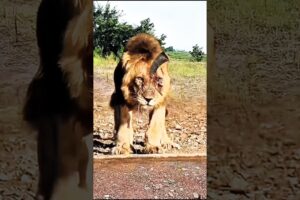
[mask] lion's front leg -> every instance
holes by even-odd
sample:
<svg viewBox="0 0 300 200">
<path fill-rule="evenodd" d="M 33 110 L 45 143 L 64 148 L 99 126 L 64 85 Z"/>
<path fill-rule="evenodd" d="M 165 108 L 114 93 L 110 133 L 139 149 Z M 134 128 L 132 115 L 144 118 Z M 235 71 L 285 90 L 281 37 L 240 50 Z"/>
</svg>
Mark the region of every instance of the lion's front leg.
<svg viewBox="0 0 300 200">
<path fill-rule="evenodd" d="M 180 147 L 176 143 L 172 142 L 168 135 L 167 135 L 165 123 L 166 110 L 166 106 L 160 106 L 154 110 L 150 119 L 149 128 L 146 133 L 146 152 L 149 153 L 157 153 L 165 146 Z"/>
<path fill-rule="evenodd" d="M 132 125 L 132 111 L 128 111 L 130 110 L 125 106 L 116 106 L 115 109 L 115 130 L 117 138 L 116 146 L 112 151 L 113 154 L 128 154 L 132 153 L 133 137 L 133 133 L 134 133 Z"/>
</svg>

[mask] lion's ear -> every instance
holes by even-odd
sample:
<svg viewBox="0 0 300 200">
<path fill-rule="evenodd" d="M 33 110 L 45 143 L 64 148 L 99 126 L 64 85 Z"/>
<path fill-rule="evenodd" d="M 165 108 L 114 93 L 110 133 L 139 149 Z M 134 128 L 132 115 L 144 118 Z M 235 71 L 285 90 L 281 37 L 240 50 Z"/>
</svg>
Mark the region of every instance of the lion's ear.
<svg viewBox="0 0 300 200">
<path fill-rule="evenodd" d="M 163 52 L 159 54 L 153 62 L 151 67 L 150 70 L 151 75 L 155 73 L 156 73 L 156 72 L 159 67 L 159 66 L 168 61 L 169 61 L 169 59 L 165 52 Z"/>
</svg>

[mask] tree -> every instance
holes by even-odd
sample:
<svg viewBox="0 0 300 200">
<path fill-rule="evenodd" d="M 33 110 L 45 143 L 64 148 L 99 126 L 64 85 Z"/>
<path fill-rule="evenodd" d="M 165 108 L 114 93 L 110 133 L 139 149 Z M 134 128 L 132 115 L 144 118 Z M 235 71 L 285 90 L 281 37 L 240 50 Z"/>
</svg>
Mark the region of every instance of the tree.
<svg viewBox="0 0 300 200">
<path fill-rule="evenodd" d="M 94 45 L 95 51 L 101 55 L 101 56 L 105 57 L 111 54 L 111 53 L 118 57 L 122 54 L 125 45 L 129 38 L 139 33 L 147 33 L 152 35 L 157 38 L 161 45 L 165 45 L 164 40 L 166 39 L 166 35 L 162 34 L 160 37 L 156 37 L 154 33 L 154 25 L 149 18 L 142 20 L 139 25 L 135 27 L 125 22 L 120 22 L 119 20 L 122 15 L 122 12 L 115 9 L 115 7 L 111 7 L 110 4 L 106 4 L 106 6 L 101 6 L 95 7 L 94 12 Z"/>
<path fill-rule="evenodd" d="M 109 4 L 104 7 L 100 6 L 94 10 L 94 46 L 99 52 L 104 57 L 105 57 L 112 53 L 117 56 L 119 55 L 123 47 L 123 45 L 126 41 L 133 33 L 133 27 L 127 23 L 123 23 L 119 22 L 119 17 L 121 16 L 121 12 L 117 11 L 115 8 L 111 8 Z"/>
<path fill-rule="evenodd" d="M 203 50 L 202 52 L 202 47 L 200 48 L 197 44 L 191 48 L 193 48 L 193 50 L 189 52 L 191 54 L 192 58 L 193 61 L 197 61 L 198 62 L 202 61 L 204 54 Z"/>
<path fill-rule="evenodd" d="M 142 20 L 140 23 L 140 25 L 134 28 L 134 35 L 138 34 L 139 33 L 147 33 L 152 35 L 156 37 L 156 38 L 159 42 L 162 47 L 164 48 L 165 43 L 164 40 L 165 40 L 167 36 L 164 34 L 162 34 L 159 38 L 155 36 L 155 32 L 154 25 L 150 20 L 150 18 L 149 18 Z"/>
<path fill-rule="evenodd" d="M 174 46 L 170 46 L 166 48 L 165 47 L 165 51 L 172 52 L 176 50 L 172 47 Z"/>
<path fill-rule="evenodd" d="M 150 22 L 150 18 L 146 18 L 148 19 L 145 19 L 141 21 L 139 26 L 137 26 L 134 30 L 135 34 L 140 33 L 146 33 L 154 35 L 154 24 Z"/>
</svg>

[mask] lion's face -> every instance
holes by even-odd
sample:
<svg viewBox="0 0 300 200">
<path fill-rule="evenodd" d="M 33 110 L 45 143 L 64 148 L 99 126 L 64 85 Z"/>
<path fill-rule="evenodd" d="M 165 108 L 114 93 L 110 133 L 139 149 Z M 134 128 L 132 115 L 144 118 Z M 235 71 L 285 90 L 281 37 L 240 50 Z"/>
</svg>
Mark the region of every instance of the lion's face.
<svg viewBox="0 0 300 200">
<path fill-rule="evenodd" d="M 157 108 L 161 105 L 164 105 L 170 86 L 170 78 L 168 74 L 168 66 L 169 58 L 160 46 L 159 42 L 152 36 L 145 34 L 139 34 L 128 41 L 124 52 L 122 58 L 116 68 L 114 74 L 115 91 L 112 96 L 109 106 L 113 107 L 116 105 L 127 105 L 130 109 L 137 108 L 137 106 L 141 106 L 145 108 Z"/>
<path fill-rule="evenodd" d="M 150 72 L 146 72 L 149 71 L 144 69 L 139 72 L 134 78 L 132 82 L 130 90 L 131 90 L 131 94 L 138 104 L 144 107 L 152 107 L 156 105 L 159 101 L 159 100 L 162 96 L 162 92 L 164 84 L 164 78 L 161 73 L 157 73 L 153 75 L 150 75 Z"/>
<path fill-rule="evenodd" d="M 170 83 L 170 79 L 168 73 L 168 63 L 164 63 L 158 66 L 157 70 L 151 72 L 152 62 L 139 61 L 134 63 L 127 63 L 126 67 L 127 71 L 126 75 L 124 76 L 122 90 L 126 102 L 132 105 L 139 106 L 146 109 L 150 109 L 160 104 L 165 102 L 166 96 L 169 90 Z"/>
</svg>

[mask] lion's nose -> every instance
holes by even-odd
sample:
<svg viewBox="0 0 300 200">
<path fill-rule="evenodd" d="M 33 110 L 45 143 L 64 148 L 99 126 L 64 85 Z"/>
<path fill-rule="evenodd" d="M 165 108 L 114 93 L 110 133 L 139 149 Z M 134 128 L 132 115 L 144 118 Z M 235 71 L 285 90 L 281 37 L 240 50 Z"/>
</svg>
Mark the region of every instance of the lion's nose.
<svg viewBox="0 0 300 200">
<path fill-rule="evenodd" d="M 147 102 L 148 103 L 153 99 L 151 98 L 145 98 L 145 99 Z"/>
<path fill-rule="evenodd" d="M 145 99 L 145 100 L 149 102 L 150 101 L 154 98 L 154 94 L 155 94 L 153 89 L 149 89 L 151 88 L 147 89 L 148 90 L 144 91 L 143 96 Z"/>
</svg>

